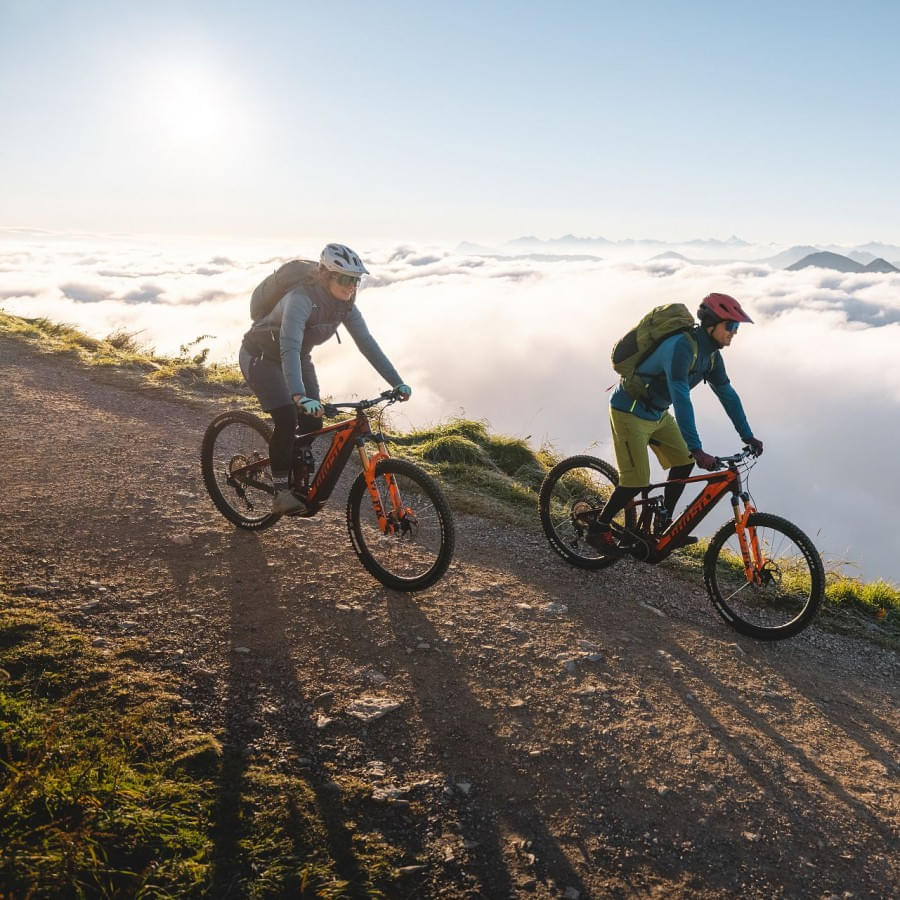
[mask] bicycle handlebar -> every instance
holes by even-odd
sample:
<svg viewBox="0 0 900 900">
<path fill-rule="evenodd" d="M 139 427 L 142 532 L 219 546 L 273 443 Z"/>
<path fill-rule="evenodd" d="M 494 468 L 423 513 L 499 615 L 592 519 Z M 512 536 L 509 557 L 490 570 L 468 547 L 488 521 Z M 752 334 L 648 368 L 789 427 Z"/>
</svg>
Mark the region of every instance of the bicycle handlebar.
<svg viewBox="0 0 900 900">
<path fill-rule="evenodd" d="M 715 456 L 716 462 L 724 466 L 736 465 L 749 457 L 755 457 L 759 454 L 748 446 L 744 446 L 740 452 L 731 456 L 723 456 L 725 457 Z"/>
<path fill-rule="evenodd" d="M 323 412 L 325 417 L 331 418 L 337 416 L 340 409 L 346 409 L 363 410 L 371 408 L 381 403 L 393 403 L 398 401 L 401 397 L 395 389 L 382 392 L 377 398 L 352 402 L 323 403 Z"/>
</svg>

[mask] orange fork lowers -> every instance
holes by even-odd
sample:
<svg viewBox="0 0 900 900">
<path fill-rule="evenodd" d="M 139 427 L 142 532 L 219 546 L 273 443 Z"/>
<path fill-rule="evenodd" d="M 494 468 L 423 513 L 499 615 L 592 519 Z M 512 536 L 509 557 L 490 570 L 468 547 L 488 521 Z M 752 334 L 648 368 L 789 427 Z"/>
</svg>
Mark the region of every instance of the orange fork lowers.
<svg viewBox="0 0 900 900">
<path fill-rule="evenodd" d="M 402 500 L 394 477 L 392 473 L 384 473 L 384 479 L 387 487 L 394 512 L 389 517 L 385 512 L 381 497 L 379 493 L 375 477 L 375 471 L 378 461 L 390 459 L 386 444 L 382 441 L 378 441 L 378 452 L 370 456 L 365 445 L 360 444 L 358 450 L 367 486 L 379 524 L 382 533 L 386 534 L 398 525 L 399 511 L 403 510 Z M 406 513 L 412 512 L 405 509 Z"/>
<path fill-rule="evenodd" d="M 744 510 L 741 514 L 737 503 L 734 504 L 735 527 L 742 555 L 747 581 L 758 586 L 761 584 L 761 575 L 765 562 L 761 557 L 756 528 L 747 524 L 749 518 L 756 510 L 750 503 L 744 500 Z"/>
</svg>

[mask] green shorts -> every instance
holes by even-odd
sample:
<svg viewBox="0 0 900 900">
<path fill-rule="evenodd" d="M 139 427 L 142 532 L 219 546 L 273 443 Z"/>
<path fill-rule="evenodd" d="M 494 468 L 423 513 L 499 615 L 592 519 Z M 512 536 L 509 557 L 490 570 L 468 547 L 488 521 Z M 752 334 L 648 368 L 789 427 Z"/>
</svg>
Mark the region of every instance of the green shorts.
<svg viewBox="0 0 900 900">
<path fill-rule="evenodd" d="M 692 464 L 693 460 L 675 419 L 668 411 L 657 421 L 646 420 L 633 414 L 610 408 L 610 421 L 620 485 L 626 487 L 645 487 L 651 483 L 648 446 L 652 448 L 663 469 Z"/>
</svg>

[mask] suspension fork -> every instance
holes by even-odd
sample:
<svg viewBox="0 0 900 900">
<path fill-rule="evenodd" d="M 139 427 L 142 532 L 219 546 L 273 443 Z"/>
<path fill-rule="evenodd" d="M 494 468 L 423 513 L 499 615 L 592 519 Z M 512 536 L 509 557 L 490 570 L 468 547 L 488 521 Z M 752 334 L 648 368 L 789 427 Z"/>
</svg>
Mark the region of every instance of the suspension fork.
<svg viewBox="0 0 900 900">
<path fill-rule="evenodd" d="M 360 437 L 357 442 L 357 446 L 367 486 L 382 533 L 386 534 L 399 523 L 388 518 L 392 514 L 398 519 L 403 508 L 401 499 L 394 475 L 388 471 L 383 475 L 390 499 L 392 508 L 391 513 L 386 513 L 378 488 L 375 476 L 375 471 L 378 461 L 390 458 L 385 442 L 380 438 L 375 441 L 378 449 L 376 453 L 370 455 L 365 444 L 365 438 Z"/>
<path fill-rule="evenodd" d="M 761 581 L 760 575 L 764 562 L 761 556 L 756 527 L 748 525 L 749 518 L 756 510 L 750 502 L 748 493 L 742 492 L 739 496 L 736 492 L 732 496 L 731 501 L 737 534 L 746 576 L 748 583 L 759 585 Z M 739 505 L 739 497 L 744 503 L 743 513 Z"/>
</svg>

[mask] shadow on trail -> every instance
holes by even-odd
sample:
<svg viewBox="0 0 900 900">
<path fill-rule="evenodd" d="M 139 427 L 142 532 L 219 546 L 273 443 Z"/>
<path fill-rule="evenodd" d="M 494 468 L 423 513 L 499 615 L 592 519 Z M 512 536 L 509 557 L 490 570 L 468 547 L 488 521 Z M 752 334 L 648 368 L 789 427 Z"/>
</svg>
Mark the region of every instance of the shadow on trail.
<svg viewBox="0 0 900 900">
<path fill-rule="evenodd" d="M 651 820 L 656 841 L 644 853 L 632 854 L 627 869 L 633 877 L 652 860 L 657 871 L 690 887 L 736 894 L 749 890 L 782 890 L 792 896 L 839 894 L 848 887 L 880 897 L 891 886 L 891 865 L 870 865 L 872 855 L 891 860 L 896 840 L 888 821 L 841 784 L 840 754 L 858 760 L 861 752 L 885 762 L 885 750 L 865 734 L 863 725 L 852 733 L 828 710 L 796 702 L 790 694 L 803 691 L 781 660 L 766 656 L 765 647 L 741 654 L 742 680 L 736 685 L 732 666 L 724 679 L 716 664 L 720 654 L 730 659 L 741 645 L 711 634 L 690 635 L 691 624 L 674 620 L 654 621 L 641 643 L 629 645 L 632 667 L 639 659 L 640 679 L 626 684 L 638 693 L 650 719 L 667 715 L 681 735 L 680 744 L 697 747 L 701 759 L 670 758 L 664 734 L 650 739 L 638 713 L 621 734 L 629 749 L 619 747 L 618 758 L 628 755 L 641 763 L 630 780 L 623 770 L 616 774 L 627 790 L 619 806 L 617 820 L 603 826 L 603 839 L 624 849 L 642 843 L 640 832 Z M 604 647 L 617 641 L 597 609 L 573 599 L 569 610 L 581 620 L 582 634 Z M 792 723 L 802 724 L 821 741 L 799 743 L 791 734 Z M 785 724 L 754 703 L 768 693 Z M 693 853 L 691 822 L 701 825 L 703 854 Z M 650 785 L 669 781 L 681 787 L 656 794 Z M 791 687 L 781 692 L 768 691 L 774 675 Z M 891 728 L 879 720 L 866 720 L 883 734 Z M 831 754 L 831 773 L 818 759 L 824 753 Z M 635 811 L 657 808 L 658 816 L 634 815 Z M 691 651 L 700 639 L 711 646 Z M 848 739 L 836 741 L 840 727 Z"/>
<path fill-rule="evenodd" d="M 280 586 L 273 580 L 257 534 L 235 532 L 226 554 L 230 567 L 230 585 L 223 590 L 231 605 L 230 649 L 223 745 L 223 762 L 214 816 L 215 867 L 210 895 L 218 897 L 233 897 L 240 882 L 251 883 L 256 876 L 240 843 L 245 834 L 249 803 L 254 799 L 249 770 L 254 765 L 273 766 L 303 779 L 314 794 L 317 813 L 327 835 L 327 845 L 337 876 L 348 883 L 347 896 L 366 897 L 367 878 L 356 856 L 342 805 L 328 778 L 322 775 L 315 762 L 320 734 L 308 717 L 272 715 L 272 707 L 309 707 L 287 636 L 293 622 L 282 603 Z M 320 849 L 307 843 L 300 813 L 292 796 L 283 800 L 294 854 L 300 867 Z M 300 897 L 297 872 L 291 872 L 283 888 Z M 293 759 L 273 759 L 273 748 L 290 748 Z M 297 769 L 297 757 L 308 759 L 313 764 Z M 267 835 L 255 836 L 264 841 Z"/>
<path fill-rule="evenodd" d="M 476 896 L 515 897 L 520 888 L 511 875 L 509 862 L 514 852 L 511 843 L 516 838 L 533 841 L 536 857 L 532 872 L 545 880 L 553 880 L 561 892 L 571 887 L 588 897 L 586 886 L 565 854 L 547 822 L 551 811 L 534 805 L 542 793 L 540 784 L 527 772 L 526 764 L 498 734 L 490 712 L 473 697 L 464 668 L 447 653 L 398 655 L 398 663 L 408 672 L 432 751 L 441 760 L 448 778 L 471 779 L 475 791 L 466 813 L 467 837 L 478 843 L 472 850 L 475 871 L 484 891 Z M 388 592 L 388 614 L 395 636 L 412 632 L 435 648 L 441 646 L 442 638 L 413 600 Z"/>
<path fill-rule="evenodd" d="M 857 758 L 862 748 L 849 733 L 850 744 L 838 748 L 835 718 L 829 711 L 802 709 L 795 713 L 810 722 L 818 717 L 817 732 L 823 743 L 807 747 L 801 746 L 789 735 L 779 730 L 765 713 L 756 708 L 738 692 L 722 683 L 715 673 L 678 645 L 669 648 L 684 670 L 715 693 L 717 713 L 713 713 L 710 704 L 699 704 L 685 679 L 682 684 L 686 705 L 701 722 L 710 729 L 715 725 L 720 744 L 765 797 L 758 805 L 757 820 L 762 827 L 773 820 L 773 807 L 779 818 L 802 834 L 811 819 L 817 823 L 817 843 L 815 847 L 794 846 L 797 857 L 815 856 L 815 866 L 827 866 L 833 874 L 830 879 L 826 874 L 823 884 L 836 890 L 850 878 L 857 889 L 867 889 L 877 896 L 886 886 L 867 862 L 869 857 L 880 852 L 889 858 L 895 854 L 896 836 L 885 822 L 879 819 L 868 806 L 850 792 L 815 759 L 823 752 L 844 751 Z M 792 873 L 797 891 L 809 890 L 812 875 Z M 840 807 L 852 818 L 852 835 L 833 812 Z M 757 660 L 757 667 L 769 672 L 772 668 L 765 660 Z M 774 779 L 769 772 L 773 758 L 779 760 Z M 751 729 L 752 737 L 730 732 L 744 728 Z M 791 680 L 781 666 L 774 669 L 782 679 Z M 783 881 L 791 883 L 786 873 Z"/>
</svg>

